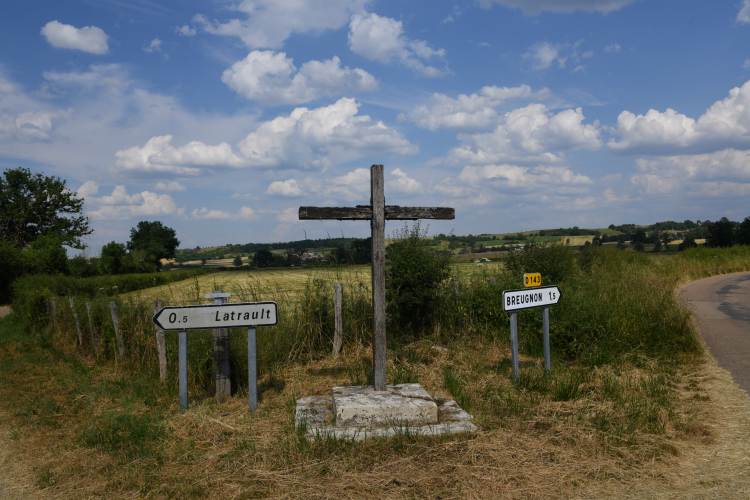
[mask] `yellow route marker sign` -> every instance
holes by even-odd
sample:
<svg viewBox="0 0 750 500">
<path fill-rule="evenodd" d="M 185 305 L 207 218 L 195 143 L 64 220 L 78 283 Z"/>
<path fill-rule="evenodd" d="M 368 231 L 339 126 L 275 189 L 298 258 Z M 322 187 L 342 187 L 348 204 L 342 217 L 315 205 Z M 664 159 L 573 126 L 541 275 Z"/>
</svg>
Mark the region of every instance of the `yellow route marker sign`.
<svg viewBox="0 0 750 500">
<path fill-rule="evenodd" d="M 524 275 L 524 287 L 531 287 L 540 286 L 542 282 L 541 275 L 540 273 L 528 273 Z"/>
</svg>

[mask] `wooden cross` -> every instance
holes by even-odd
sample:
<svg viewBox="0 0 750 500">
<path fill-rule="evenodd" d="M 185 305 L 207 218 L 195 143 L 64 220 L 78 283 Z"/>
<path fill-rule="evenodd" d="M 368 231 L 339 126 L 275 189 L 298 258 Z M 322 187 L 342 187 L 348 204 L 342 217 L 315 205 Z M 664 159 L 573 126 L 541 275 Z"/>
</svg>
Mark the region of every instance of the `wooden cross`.
<svg viewBox="0 0 750 500">
<path fill-rule="evenodd" d="M 455 218 L 454 208 L 436 207 L 405 207 L 385 205 L 383 165 L 371 165 L 371 204 L 352 207 L 299 207 L 299 220 L 322 220 L 326 219 L 349 220 L 371 220 L 372 237 L 373 350 L 374 384 L 375 391 L 386 391 L 386 322 L 385 299 L 385 220 L 405 220 L 432 219 L 451 220 Z"/>
</svg>

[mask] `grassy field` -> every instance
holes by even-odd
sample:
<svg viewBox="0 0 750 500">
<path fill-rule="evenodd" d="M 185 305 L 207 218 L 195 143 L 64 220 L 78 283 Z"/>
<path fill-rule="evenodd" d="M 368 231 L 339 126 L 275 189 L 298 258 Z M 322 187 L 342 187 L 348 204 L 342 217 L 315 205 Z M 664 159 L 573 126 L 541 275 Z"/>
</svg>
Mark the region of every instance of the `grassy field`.
<svg viewBox="0 0 750 500">
<path fill-rule="evenodd" d="M 156 287 L 128 294 L 123 298 L 141 301 L 151 301 L 158 297 L 170 304 L 194 304 L 206 302 L 205 295 L 219 289 L 233 294 L 229 302 L 240 302 L 249 300 L 249 295 L 260 296 L 264 300 L 274 300 L 275 295 L 294 295 L 304 290 L 306 285 L 312 280 L 320 280 L 330 283 L 331 289 L 336 281 L 347 283 L 355 282 L 369 284 L 371 280 L 370 266 L 343 266 L 336 268 L 297 267 L 265 269 L 251 269 L 213 273 L 179 283 Z"/>
<path fill-rule="evenodd" d="M 313 280 L 320 280 L 330 284 L 331 290 L 336 280 L 346 284 L 363 284 L 368 288 L 371 281 L 371 267 L 367 265 L 350 266 L 346 265 L 337 268 L 331 267 L 299 267 L 229 271 L 208 274 L 194 279 L 139 291 L 124 295 L 123 298 L 146 302 L 160 298 L 170 305 L 206 303 L 205 295 L 219 289 L 233 294 L 230 302 L 247 301 L 250 291 L 266 300 L 274 300 L 273 296 L 295 294 L 304 290 L 307 283 Z M 485 254 L 470 254 L 471 260 L 454 262 L 453 274 L 470 277 L 474 274 L 492 274 L 502 267 L 502 260 L 495 259 L 488 263 L 483 261 L 481 266 L 474 263 L 474 259 L 482 259 Z"/>
<path fill-rule="evenodd" d="M 696 339 L 690 313 L 681 308 L 673 292 L 679 283 L 709 275 L 750 269 L 748 250 L 703 250 L 680 255 L 645 255 L 611 249 L 584 254 L 574 260 L 560 283 L 565 299 L 552 310 L 553 370 L 548 378 L 543 370 L 539 341 L 541 314 L 538 310 L 519 313 L 522 374 L 517 384 L 512 381 L 507 317 L 498 306 L 498 294 L 517 283 L 504 263 L 454 265 L 457 287 L 448 282 L 431 329 L 414 335 L 389 324 L 388 383 L 420 382 L 432 395 L 454 399 L 472 414 L 480 430 L 477 434 L 429 438 L 405 435 L 362 442 L 307 439 L 294 425 L 294 402 L 297 397 L 329 394 L 332 386 L 364 384 L 371 376 L 371 355 L 366 329 L 370 303 L 348 295 L 343 355 L 330 356 L 332 281 L 341 280 L 352 289 L 370 282 L 366 267 L 225 272 L 120 297 L 124 305 L 160 296 L 165 300 L 205 301 L 201 295 L 220 288 L 233 293 L 232 299 L 299 289 L 297 298 L 283 296 L 289 309 L 285 329 L 259 329 L 259 409 L 254 415 L 247 412 L 247 383 L 234 380 L 235 395 L 218 404 L 211 394 L 212 356 L 210 333 L 190 339 L 191 409 L 179 417 L 173 353 L 167 381 L 160 384 L 152 363 L 153 351 L 143 350 L 141 366 L 115 356 L 94 356 L 88 346 L 77 346 L 69 315 L 28 330 L 11 316 L 0 320 L 0 425 L 7 464 L 25 464 L 29 495 L 64 498 L 262 498 L 266 497 L 297 498 L 540 498 L 667 497 L 680 490 L 695 498 L 717 486 L 716 479 L 746 476 L 746 456 L 724 466 L 725 476 L 701 477 L 684 490 L 689 464 L 705 469 L 729 441 L 722 432 L 737 421 L 718 411 L 741 404 L 717 391 L 717 377 Z M 123 332 L 153 346 L 148 307 L 133 308 L 134 315 L 123 314 Z M 232 332 L 233 371 L 244 371 L 243 332 Z M 569 254 L 553 253 L 539 265 L 555 265 Z M 741 494 L 750 483 L 743 483 L 730 493 Z"/>
</svg>

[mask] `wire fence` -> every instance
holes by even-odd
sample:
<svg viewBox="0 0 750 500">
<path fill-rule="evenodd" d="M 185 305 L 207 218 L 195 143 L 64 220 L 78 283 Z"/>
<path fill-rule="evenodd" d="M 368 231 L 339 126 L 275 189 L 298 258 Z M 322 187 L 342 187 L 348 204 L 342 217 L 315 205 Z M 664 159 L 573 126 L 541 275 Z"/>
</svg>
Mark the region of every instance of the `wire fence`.
<svg viewBox="0 0 750 500">
<path fill-rule="evenodd" d="M 196 295 L 178 300 L 174 294 L 160 301 L 145 300 L 136 293 L 128 296 L 99 297 L 92 299 L 52 296 L 48 297 L 47 325 L 70 347 L 94 356 L 98 362 L 120 364 L 161 378 L 165 383 L 177 385 L 178 349 L 178 331 L 161 332 L 151 320 L 159 307 L 204 304 L 211 301 Z M 279 320 L 277 325 L 257 328 L 257 360 L 258 378 L 271 377 L 289 363 L 329 355 L 333 346 L 335 323 L 334 285 L 326 280 L 316 280 L 304 288 L 292 288 L 271 290 L 237 286 L 227 303 L 241 303 L 274 300 L 279 304 Z M 217 371 L 214 365 L 214 356 L 220 336 L 214 329 L 190 330 L 188 334 L 188 383 L 194 389 L 212 390 Z M 367 342 L 371 335 L 371 296 L 369 288 L 344 286 L 341 314 L 341 322 L 349 342 Z M 233 391 L 247 389 L 247 328 L 229 328 L 225 334 L 229 348 L 229 370 Z"/>
</svg>

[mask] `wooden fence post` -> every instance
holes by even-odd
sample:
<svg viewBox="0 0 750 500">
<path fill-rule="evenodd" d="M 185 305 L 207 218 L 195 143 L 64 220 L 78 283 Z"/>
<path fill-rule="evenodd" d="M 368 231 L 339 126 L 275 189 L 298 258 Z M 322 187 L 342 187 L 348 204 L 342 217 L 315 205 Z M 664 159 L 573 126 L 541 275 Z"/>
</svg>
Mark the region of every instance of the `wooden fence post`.
<svg viewBox="0 0 750 500">
<path fill-rule="evenodd" d="M 160 380 L 164 382 L 167 378 L 167 363 L 165 339 L 164 331 L 159 327 L 155 325 L 159 366 Z M 163 303 L 162 299 L 156 299 L 154 302 L 154 314 L 158 313 L 163 307 Z"/>
<path fill-rule="evenodd" d="M 454 291 L 456 298 L 456 302 L 458 303 L 460 295 L 459 289 L 459 285 L 457 276 L 452 276 L 452 279 Z"/>
<path fill-rule="evenodd" d="M 342 324 L 342 282 L 336 282 L 334 287 L 335 291 L 335 330 L 333 346 L 333 356 L 338 357 L 341 348 L 343 339 Z"/>
<path fill-rule="evenodd" d="M 99 339 L 96 333 L 93 323 L 92 313 L 92 309 L 91 304 L 87 302 L 86 306 L 90 329 L 91 334 L 92 344 L 94 348 L 95 356 L 98 356 L 99 348 Z"/>
<path fill-rule="evenodd" d="M 57 308 L 56 301 L 54 297 L 51 297 L 50 300 L 51 310 L 53 321 L 54 327 L 56 332 L 59 333 L 59 331 L 57 319 Z"/>
<path fill-rule="evenodd" d="M 119 355 L 120 359 L 124 358 L 125 354 L 125 348 L 122 336 L 119 330 L 119 324 L 120 314 L 116 302 L 112 301 L 109 304 L 113 324 L 116 337 L 118 343 L 119 351 Z"/>
<path fill-rule="evenodd" d="M 79 346 L 82 346 L 82 333 L 81 331 L 77 313 L 75 312 L 74 305 L 74 301 L 72 297 L 71 298 L 70 296 L 69 301 L 73 316 L 76 328 L 78 338 Z"/>
<path fill-rule="evenodd" d="M 217 402 L 221 402 L 231 396 L 230 359 L 228 328 L 218 328 L 213 330 L 213 340 L 216 390 L 216 398 Z M 206 294 L 206 298 L 213 298 L 214 304 L 221 304 L 226 303 L 226 294 L 221 290 L 217 290 L 212 294 Z"/>
</svg>

